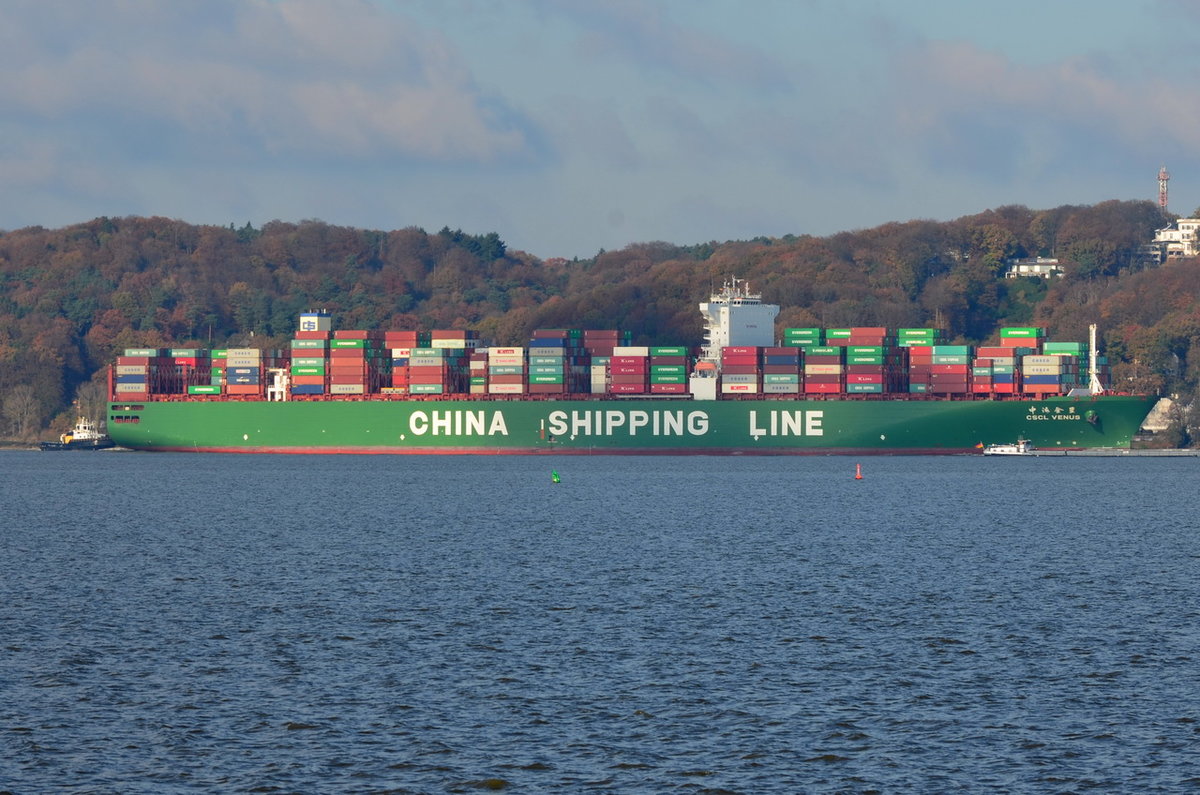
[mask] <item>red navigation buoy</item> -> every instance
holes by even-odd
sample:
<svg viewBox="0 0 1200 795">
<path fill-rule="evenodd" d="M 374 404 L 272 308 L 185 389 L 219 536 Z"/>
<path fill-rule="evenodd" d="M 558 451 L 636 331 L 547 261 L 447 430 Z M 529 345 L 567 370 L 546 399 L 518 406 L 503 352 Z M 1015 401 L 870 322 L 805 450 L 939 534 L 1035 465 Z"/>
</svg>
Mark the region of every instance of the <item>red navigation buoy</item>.
<svg viewBox="0 0 1200 795">
<path fill-rule="evenodd" d="M 861 468 L 861 465 L 856 463 L 856 467 L 855 480 L 859 480 L 863 479 Z"/>
</svg>

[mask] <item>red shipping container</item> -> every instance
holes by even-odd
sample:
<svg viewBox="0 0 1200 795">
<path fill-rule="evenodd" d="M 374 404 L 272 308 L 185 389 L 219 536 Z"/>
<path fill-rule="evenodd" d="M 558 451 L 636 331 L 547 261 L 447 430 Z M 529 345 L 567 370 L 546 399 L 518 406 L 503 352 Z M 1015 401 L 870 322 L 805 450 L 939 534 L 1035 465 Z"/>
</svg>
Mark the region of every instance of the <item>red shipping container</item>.
<svg viewBox="0 0 1200 795">
<path fill-rule="evenodd" d="M 848 374 L 882 374 L 886 371 L 882 365 L 866 365 L 852 364 L 846 365 L 845 372 Z"/>
<path fill-rule="evenodd" d="M 834 383 L 833 384 L 812 382 L 811 378 L 804 383 L 803 390 L 806 393 L 814 393 L 835 394 L 842 391 L 840 384 Z"/>
<path fill-rule="evenodd" d="M 976 356 L 990 358 L 994 357 L 1007 357 L 1012 355 L 1012 348 L 1003 346 L 981 346 L 976 349 Z"/>
<path fill-rule="evenodd" d="M 611 344 L 593 344 L 589 343 L 585 345 L 586 350 L 594 357 L 611 356 L 615 346 Z"/>
<path fill-rule="evenodd" d="M 800 349 L 795 347 L 766 347 L 762 349 L 763 356 L 781 356 L 798 357 L 800 354 Z"/>
<path fill-rule="evenodd" d="M 522 384 L 526 383 L 526 375 L 520 374 L 513 374 L 509 375 L 490 375 L 487 380 L 491 384 Z"/>
<path fill-rule="evenodd" d="M 570 337 L 569 330 L 565 329 L 535 329 L 531 335 L 531 339 L 566 339 Z M 434 336 L 438 336 L 438 332 L 434 332 Z"/>
<path fill-rule="evenodd" d="M 805 383 L 820 384 L 831 384 L 838 385 L 843 384 L 842 375 L 838 374 L 804 374 Z"/>
<path fill-rule="evenodd" d="M 653 394 L 687 394 L 687 384 L 650 384 L 650 392 Z"/>
<path fill-rule="evenodd" d="M 764 374 L 800 374 L 800 366 L 797 362 L 796 364 L 781 364 L 763 365 L 762 370 Z"/>
<path fill-rule="evenodd" d="M 933 356 L 933 346 L 921 345 L 909 346 L 907 348 L 910 356 Z"/>
<path fill-rule="evenodd" d="M 359 348 L 331 348 L 328 352 L 329 359 L 365 359 L 365 349 Z"/>
<path fill-rule="evenodd" d="M 610 360 L 610 365 L 633 366 L 646 366 L 648 363 L 648 357 L 638 356 L 613 356 Z"/>
<path fill-rule="evenodd" d="M 116 364 L 121 366 L 132 365 L 149 365 L 158 363 L 158 359 L 151 357 L 119 356 L 116 359 Z"/>
<path fill-rule="evenodd" d="M 928 375 L 931 384 L 961 384 L 966 385 L 969 381 L 969 373 L 939 373 L 935 372 Z"/>
<path fill-rule="evenodd" d="M 885 327 L 850 327 L 851 336 L 869 336 L 884 337 L 888 335 L 888 329 Z"/>
<path fill-rule="evenodd" d="M 351 339 L 366 340 L 370 338 L 370 332 L 365 330 L 339 330 L 333 332 L 333 339 Z"/>
<path fill-rule="evenodd" d="M 916 374 L 926 375 L 932 372 L 933 364 L 911 364 L 908 369 L 909 375 Z"/>
<path fill-rule="evenodd" d="M 934 364 L 932 355 L 914 354 L 910 354 L 909 359 L 909 365 L 912 366 L 920 365 L 925 366 Z"/>
<path fill-rule="evenodd" d="M 330 331 L 314 331 L 297 331 L 294 335 L 294 339 L 320 339 L 324 340 L 330 338 Z"/>
<path fill-rule="evenodd" d="M 937 394 L 967 394 L 970 388 L 964 383 L 960 384 L 936 383 L 929 384 L 929 392 Z"/>
<path fill-rule="evenodd" d="M 562 394 L 565 390 L 565 385 L 559 384 L 530 384 L 528 387 L 528 392 L 534 394 Z"/>
<path fill-rule="evenodd" d="M 326 382 L 326 377 L 322 375 L 298 375 L 290 377 L 292 385 L 324 385 Z"/>
<path fill-rule="evenodd" d="M 741 365 L 756 366 L 760 361 L 759 357 L 751 355 L 722 355 L 721 360 L 722 365 Z"/>
<path fill-rule="evenodd" d="M 418 376 L 422 377 L 429 376 L 442 376 L 448 374 L 450 368 L 443 366 L 408 366 L 407 370 L 410 376 Z"/>
<path fill-rule="evenodd" d="M 804 357 L 805 364 L 836 364 L 844 362 L 845 357 L 840 354 L 809 354 Z"/>
<path fill-rule="evenodd" d="M 846 384 L 880 384 L 884 383 L 884 377 L 882 373 L 877 374 L 846 374 Z"/>
<path fill-rule="evenodd" d="M 753 364 L 737 364 L 723 363 L 722 372 L 727 374 L 752 375 L 759 373 L 759 368 Z"/>
<path fill-rule="evenodd" d="M 1017 394 L 1016 385 L 1011 383 L 997 383 L 992 385 L 992 391 L 998 394 Z"/>
<path fill-rule="evenodd" d="M 760 348 L 753 346 L 726 346 L 721 348 L 722 359 L 729 355 L 751 355 L 757 357 L 760 353 Z"/>
<path fill-rule="evenodd" d="M 884 336 L 852 336 L 845 339 L 846 346 L 864 346 L 887 347 L 888 343 L 888 339 Z"/>
<path fill-rule="evenodd" d="M 641 365 L 620 365 L 610 364 L 609 369 L 614 376 L 627 376 L 632 375 L 644 377 L 648 372 L 648 368 L 645 364 Z"/>
<path fill-rule="evenodd" d="M 931 372 L 937 374 L 969 374 L 971 371 L 971 365 L 964 365 L 932 364 Z"/>
<path fill-rule="evenodd" d="M 608 390 L 610 394 L 642 394 L 646 392 L 646 386 L 642 384 L 632 384 L 614 383 L 610 385 Z"/>
<path fill-rule="evenodd" d="M 630 384 L 645 384 L 647 381 L 645 374 L 613 374 L 611 377 L 611 383 Z"/>
<path fill-rule="evenodd" d="M 233 395 L 258 395 L 262 393 L 262 385 L 244 385 L 232 384 L 225 387 L 226 393 Z"/>
<path fill-rule="evenodd" d="M 387 347 L 416 347 L 419 340 L 419 336 L 418 332 L 407 332 L 389 331 L 384 333 L 384 340 Z"/>
<path fill-rule="evenodd" d="M 650 364 L 675 365 L 686 365 L 689 359 L 685 356 L 650 356 Z"/>
<path fill-rule="evenodd" d="M 970 392 L 978 394 L 988 394 L 992 392 L 992 385 L 989 383 L 980 383 L 979 381 L 972 383 Z"/>
</svg>

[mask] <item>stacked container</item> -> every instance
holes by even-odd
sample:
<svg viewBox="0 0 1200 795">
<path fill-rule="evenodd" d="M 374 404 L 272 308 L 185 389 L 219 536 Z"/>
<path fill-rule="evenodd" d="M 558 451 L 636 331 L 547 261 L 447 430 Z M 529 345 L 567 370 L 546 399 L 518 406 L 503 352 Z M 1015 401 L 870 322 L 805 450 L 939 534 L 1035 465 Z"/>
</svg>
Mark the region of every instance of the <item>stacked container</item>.
<svg viewBox="0 0 1200 795">
<path fill-rule="evenodd" d="M 528 386 L 524 347 L 489 347 L 488 351 L 487 370 L 487 394 L 503 395 L 526 394 Z"/>
<path fill-rule="evenodd" d="M 429 335 L 418 331 L 398 330 L 384 331 L 383 344 L 390 360 L 391 368 L 390 375 L 385 381 L 381 391 L 387 394 L 406 395 L 409 391 L 409 366 L 412 348 L 426 347 L 430 340 Z"/>
<path fill-rule="evenodd" d="M 644 346 L 615 346 L 608 366 L 609 374 L 608 393 L 613 394 L 645 394 L 649 392 L 649 364 L 650 353 L 649 348 Z"/>
<path fill-rule="evenodd" d="M 934 394 L 968 394 L 971 390 L 971 377 L 973 357 L 972 347 L 965 345 L 936 345 L 931 347 L 931 362 L 928 375 L 928 392 Z M 910 365 L 910 377 L 913 369 Z"/>
<path fill-rule="evenodd" d="M 225 379 L 225 393 L 231 395 L 263 398 L 265 385 L 263 352 L 256 348 L 228 348 L 226 352 Z"/>
<path fill-rule="evenodd" d="M 823 331 L 819 328 L 785 328 L 782 344 L 785 347 L 792 347 L 805 348 L 813 346 L 819 346 L 823 344 Z"/>
<path fill-rule="evenodd" d="M 590 363 L 588 367 L 589 377 L 586 391 L 596 394 L 604 394 L 608 388 L 608 368 L 613 351 L 616 347 L 630 345 L 632 333 L 615 330 L 584 330 L 582 334 L 582 342 L 585 355 Z"/>
<path fill-rule="evenodd" d="M 649 388 L 651 394 L 687 394 L 690 369 L 690 358 L 688 348 L 680 346 L 657 346 L 649 348 Z"/>
<path fill-rule="evenodd" d="M 803 381 L 801 372 L 802 358 L 802 348 L 787 345 L 778 347 L 767 347 L 762 349 L 762 394 L 787 395 L 796 395 L 800 393 Z"/>
<path fill-rule="evenodd" d="M 438 395 L 453 394 L 465 392 L 466 358 L 465 348 L 433 347 L 411 347 L 407 361 L 408 389 L 410 395 Z"/>
<path fill-rule="evenodd" d="M 298 331 L 289 344 L 291 357 L 289 371 L 292 395 L 322 395 L 328 393 L 328 371 L 329 365 L 328 350 L 331 333 L 327 331 Z"/>
<path fill-rule="evenodd" d="M 528 374 L 529 392 L 535 394 L 559 394 L 583 391 L 584 359 L 582 344 L 582 332 L 577 329 L 538 329 L 533 332 L 528 348 Z"/>
<path fill-rule="evenodd" d="M 162 350 L 155 348 L 130 348 L 124 350 L 124 355 L 117 357 L 114 379 L 115 398 L 119 400 L 147 400 L 151 393 L 156 391 L 161 379 L 161 369 L 165 363 Z"/>
<path fill-rule="evenodd" d="M 843 391 L 845 384 L 845 363 L 846 347 L 839 345 L 816 345 L 803 348 L 804 371 L 803 390 L 805 394 L 835 394 Z"/>
<path fill-rule="evenodd" d="M 724 395 L 732 395 L 761 394 L 761 385 L 762 348 L 758 346 L 727 346 L 721 348 L 720 357 L 720 393 Z"/>
</svg>

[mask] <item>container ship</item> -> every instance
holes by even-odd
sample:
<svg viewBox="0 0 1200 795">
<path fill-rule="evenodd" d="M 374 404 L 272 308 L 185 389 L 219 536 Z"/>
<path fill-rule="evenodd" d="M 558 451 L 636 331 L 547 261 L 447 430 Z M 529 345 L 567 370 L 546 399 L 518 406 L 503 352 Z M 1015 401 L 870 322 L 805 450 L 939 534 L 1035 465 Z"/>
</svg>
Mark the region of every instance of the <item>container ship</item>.
<svg viewBox="0 0 1200 795">
<path fill-rule="evenodd" d="M 262 453 L 499 454 L 947 454 L 980 452 L 988 445 L 1024 439 L 1041 449 L 1127 448 L 1157 398 L 1110 392 L 1107 362 L 1096 351 L 1094 327 L 1090 343 L 1050 341 L 1040 327 L 1001 328 L 998 346 L 946 345 L 942 331 L 931 328 L 786 328 L 776 337 L 778 308 L 733 279 L 700 304 L 705 326 L 703 346 L 633 346 L 629 334 L 618 330 L 536 329 L 525 346 L 489 346 L 472 330 L 390 331 L 334 330 L 327 312 L 304 313 L 288 349 L 126 349 L 109 371 L 108 436 L 121 446 L 141 450 Z"/>
</svg>

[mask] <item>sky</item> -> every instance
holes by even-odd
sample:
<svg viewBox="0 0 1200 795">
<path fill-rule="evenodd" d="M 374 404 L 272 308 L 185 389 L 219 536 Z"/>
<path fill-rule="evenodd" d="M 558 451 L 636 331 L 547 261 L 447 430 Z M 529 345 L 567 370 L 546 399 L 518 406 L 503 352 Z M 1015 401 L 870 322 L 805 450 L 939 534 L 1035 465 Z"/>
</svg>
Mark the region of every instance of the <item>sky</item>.
<svg viewBox="0 0 1200 795">
<path fill-rule="evenodd" d="M 0 6 L 0 228 L 61 227 L 103 216 L 167 216 L 198 225 L 313 220 L 367 229 L 444 228 L 499 235 L 511 247 L 542 257 L 588 257 L 634 243 L 662 241 L 683 245 L 791 234 L 825 235 L 913 219 L 947 220 L 1014 203 L 1038 209 L 1116 199 L 1157 201 L 1159 167 L 1170 170 L 1170 210 L 1186 216 L 1200 202 L 1200 3 L 1183 0 L 1015 0 L 987 3 L 958 0 L 56 0 L 5 0 Z"/>
</svg>

